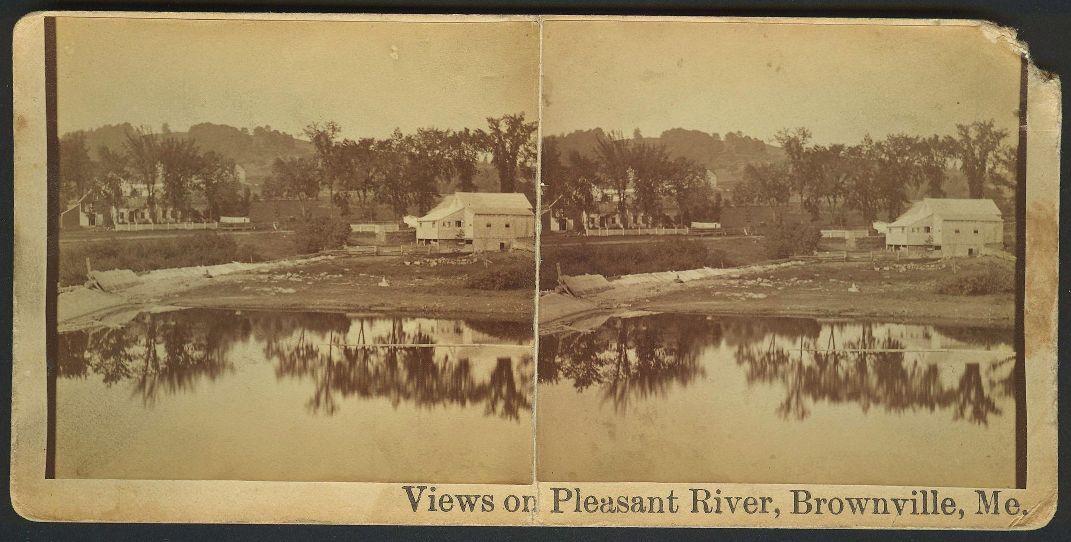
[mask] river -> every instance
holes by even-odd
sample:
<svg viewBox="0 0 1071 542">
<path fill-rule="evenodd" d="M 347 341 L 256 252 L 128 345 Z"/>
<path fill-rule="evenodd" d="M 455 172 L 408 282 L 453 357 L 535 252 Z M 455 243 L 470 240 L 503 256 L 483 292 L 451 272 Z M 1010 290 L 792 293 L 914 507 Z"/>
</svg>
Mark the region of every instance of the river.
<svg viewBox="0 0 1071 542">
<path fill-rule="evenodd" d="M 1012 330 L 861 321 L 824 321 L 796 318 L 755 318 L 661 314 L 588 322 L 589 332 L 576 331 L 541 337 L 538 364 L 538 478 L 542 481 L 625 481 L 856 484 L 988 487 L 1016 486 L 1016 393 L 1022 393 L 1022 382 L 1013 370 L 1016 364 Z"/>
<path fill-rule="evenodd" d="M 532 459 L 532 404 L 534 369 L 530 324 L 317 313 L 190 309 L 138 315 L 125 325 L 60 334 L 56 351 L 54 441 L 48 451 L 57 478 L 183 479 L 493 483 L 530 483 Z"/>
</svg>

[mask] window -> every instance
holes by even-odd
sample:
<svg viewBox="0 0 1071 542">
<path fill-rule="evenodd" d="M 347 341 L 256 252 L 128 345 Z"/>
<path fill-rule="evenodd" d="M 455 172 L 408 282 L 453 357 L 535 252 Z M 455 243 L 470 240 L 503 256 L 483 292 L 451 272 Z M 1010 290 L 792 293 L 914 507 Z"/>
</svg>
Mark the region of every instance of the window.
<svg viewBox="0 0 1071 542">
<path fill-rule="evenodd" d="M 928 227 L 924 227 L 924 232 L 926 233 L 930 233 L 931 231 L 931 227 L 927 226 Z"/>
<path fill-rule="evenodd" d="M 459 221 L 455 221 L 455 227 L 462 227 L 462 221 L 458 220 Z"/>
<path fill-rule="evenodd" d="M 486 227 L 489 228 L 491 227 L 491 223 L 489 221 L 487 224 L 486 222 Z"/>
<path fill-rule="evenodd" d="M 960 230 L 959 229 L 955 229 L 954 232 L 954 233 L 959 234 L 960 232 Z"/>
<path fill-rule="evenodd" d="M 974 228 L 973 233 L 977 235 L 978 233 L 979 235 L 979 230 Z"/>
<path fill-rule="evenodd" d="M 508 223 L 505 223 L 505 228 L 510 228 L 510 223 L 506 222 Z"/>
</svg>

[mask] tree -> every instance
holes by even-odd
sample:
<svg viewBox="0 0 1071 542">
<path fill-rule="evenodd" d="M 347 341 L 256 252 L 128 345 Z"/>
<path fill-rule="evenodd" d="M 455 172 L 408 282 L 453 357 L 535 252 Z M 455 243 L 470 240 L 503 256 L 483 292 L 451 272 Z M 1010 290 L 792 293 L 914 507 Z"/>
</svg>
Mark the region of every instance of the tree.
<svg viewBox="0 0 1071 542">
<path fill-rule="evenodd" d="M 877 172 L 878 153 L 875 142 L 867 134 L 861 145 L 849 147 L 845 150 L 844 155 L 848 174 L 845 179 L 845 205 L 860 212 L 868 224 L 873 222 L 881 205 L 880 193 L 876 182 Z"/>
<path fill-rule="evenodd" d="M 634 172 L 630 167 L 629 154 L 629 140 L 624 139 L 618 132 L 612 132 L 604 136 L 602 133 L 597 134 L 596 145 L 596 153 L 600 169 L 601 184 L 605 184 L 615 192 L 620 223 L 624 225 L 628 204 L 627 198 L 629 189 L 633 186 Z"/>
<path fill-rule="evenodd" d="M 682 223 L 687 224 L 694 220 L 710 219 L 717 220 L 720 214 L 720 202 L 707 180 L 707 168 L 683 157 L 680 157 L 670 163 L 670 169 L 666 177 L 666 189 L 673 197 L 680 212 L 680 219 Z"/>
<path fill-rule="evenodd" d="M 303 130 L 304 135 L 311 141 L 316 151 L 316 157 L 319 172 L 322 176 L 320 182 L 326 187 L 333 199 L 335 190 L 340 178 L 345 174 L 345 160 L 341 159 L 338 152 L 339 146 L 336 140 L 341 132 L 341 128 L 339 124 L 333 121 L 329 121 L 322 124 L 317 122 L 310 123 Z"/>
<path fill-rule="evenodd" d="M 376 190 L 376 200 L 390 206 L 398 217 L 404 216 L 413 197 L 409 179 L 406 174 L 406 144 L 405 137 L 397 128 L 388 139 L 377 141 L 373 146 L 374 161 L 373 166 Z"/>
<path fill-rule="evenodd" d="M 942 138 L 936 134 L 926 138 L 919 138 L 916 143 L 915 152 L 922 176 L 926 185 L 926 193 L 931 197 L 939 198 L 944 197 L 945 193 L 943 186 L 947 176 L 948 162 L 954 152 L 954 143 L 948 138 Z"/>
<path fill-rule="evenodd" d="M 986 181 L 990 179 L 991 173 L 998 160 L 998 152 L 1004 139 L 1008 134 L 1006 130 L 995 128 L 993 119 L 988 121 L 977 121 L 968 125 L 957 124 L 957 136 L 949 139 L 949 145 L 955 159 L 959 161 L 961 170 L 966 176 L 970 198 L 983 198 Z"/>
<path fill-rule="evenodd" d="M 315 159 L 303 157 L 288 157 L 286 158 L 276 158 L 272 165 L 272 176 L 263 188 L 267 196 L 274 197 L 284 197 L 298 199 L 303 217 L 307 215 L 306 202 L 310 199 L 314 199 L 318 197 L 321 188 L 317 164 Z"/>
<path fill-rule="evenodd" d="M 673 172 L 673 165 L 664 146 L 660 145 L 654 145 L 641 141 L 634 141 L 628 148 L 627 159 L 634 176 L 634 189 L 637 208 L 649 217 L 654 217 L 661 214 L 661 198 L 664 191 L 667 179 Z"/>
<path fill-rule="evenodd" d="M 774 211 L 775 221 L 779 224 L 783 223 L 784 206 L 789 202 L 792 186 L 792 176 L 787 165 L 783 163 L 761 163 L 757 164 L 748 164 L 744 169 L 744 182 L 734 187 L 734 200 L 740 203 L 747 204 L 755 203 L 768 206 Z"/>
<path fill-rule="evenodd" d="M 443 130 L 422 128 L 415 133 L 401 139 L 404 152 L 406 175 L 420 214 L 424 214 L 432 208 L 439 195 L 438 182 L 448 180 L 451 169 L 451 162 L 447 147 L 447 134 Z"/>
<path fill-rule="evenodd" d="M 477 166 L 481 149 L 478 132 L 474 132 L 467 128 L 460 131 L 451 132 L 447 139 L 447 155 L 452 169 L 458 183 L 458 191 L 467 192 L 475 191 L 476 187 L 473 180 L 477 172 Z"/>
<path fill-rule="evenodd" d="M 847 180 L 850 174 L 850 165 L 846 155 L 846 146 L 837 144 L 828 146 L 814 146 L 809 152 L 812 173 L 814 177 L 811 186 L 811 197 L 807 198 L 804 207 L 811 212 L 813 218 L 818 220 L 820 212 L 820 203 L 824 203 L 835 221 L 844 223 L 845 218 L 842 212 L 838 212 L 847 196 Z"/>
<path fill-rule="evenodd" d="M 201 172 L 203 167 L 201 154 L 193 140 L 170 137 L 162 140 L 158 146 L 159 155 L 160 171 L 163 183 L 164 200 L 169 208 L 181 211 L 184 215 L 188 215 L 191 208 L 191 198 L 194 178 Z"/>
<path fill-rule="evenodd" d="M 226 158 L 214 151 L 209 151 L 202 156 L 201 169 L 198 174 L 199 187 L 202 191 L 209 206 L 208 210 L 209 218 L 217 221 L 221 215 L 244 215 L 248 210 L 248 194 L 242 188 L 235 174 L 235 161 Z"/>
<path fill-rule="evenodd" d="M 134 178 L 144 185 L 145 189 L 146 202 L 154 218 L 157 203 L 156 187 L 159 171 L 159 137 L 148 128 L 142 127 L 127 134 L 124 146 L 131 174 Z"/>
<path fill-rule="evenodd" d="M 98 178 L 97 182 L 98 190 L 97 202 L 107 209 L 111 210 L 122 206 L 124 198 L 122 187 L 122 182 L 128 174 L 127 160 L 124 155 L 114 151 L 105 146 L 100 146 L 97 151 L 99 161 Z M 105 216 L 105 225 L 111 226 L 114 219 L 111 212 L 107 212 Z"/>
<path fill-rule="evenodd" d="M 90 156 L 84 132 L 78 131 L 66 135 L 60 140 L 59 149 L 60 199 L 62 205 L 66 206 L 75 201 L 80 201 L 87 197 L 95 188 L 93 181 L 96 171 L 96 165 Z"/>
<path fill-rule="evenodd" d="M 594 161 L 574 151 L 570 154 L 568 166 L 562 162 L 556 137 L 544 138 L 541 157 L 542 203 L 544 226 L 549 226 L 548 222 L 555 212 L 560 210 L 560 214 L 572 219 L 575 223 L 586 229 L 585 214 L 595 208 L 594 194 L 592 187 L 598 176 L 598 166 Z"/>
<path fill-rule="evenodd" d="M 531 173 L 531 164 L 535 157 L 535 143 L 533 137 L 537 129 L 537 122 L 525 122 L 525 113 L 506 114 L 499 118 L 487 117 L 488 129 L 481 137 L 484 142 L 484 146 L 492 155 L 492 162 L 498 173 L 501 193 L 516 192 L 518 175 Z"/>
<path fill-rule="evenodd" d="M 811 132 L 806 128 L 800 127 L 793 130 L 784 129 L 776 134 L 775 139 L 782 148 L 788 157 L 788 167 L 787 171 L 792 185 L 802 201 L 806 198 L 812 180 L 813 180 L 810 157 L 807 151 L 807 146 L 811 139 Z"/>
</svg>

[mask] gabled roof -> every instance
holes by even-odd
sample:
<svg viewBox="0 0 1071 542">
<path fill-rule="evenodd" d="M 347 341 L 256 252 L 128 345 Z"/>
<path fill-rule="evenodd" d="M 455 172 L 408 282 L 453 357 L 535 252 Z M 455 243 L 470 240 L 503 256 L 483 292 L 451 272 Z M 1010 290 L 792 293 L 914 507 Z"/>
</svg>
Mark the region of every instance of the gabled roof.
<svg viewBox="0 0 1071 542">
<path fill-rule="evenodd" d="M 888 226 L 893 227 L 902 227 L 911 225 L 922 219 L 932 216 L 936 216 L 944 220 L 991 221 L 1002 221 L 1001 213 L 992 199 L 962 199 L 940 198 L 926 198 L 916 203 Z"/>
<path fill-rule="evenodd" d="M 439 220 L 456 212 L 463 209 L 471 209 L 477 214 L 518 215 L 532 215 L 532 205 L 524 194 L 516 193 L 485 193 L 457 192 L 447 196 L 434 208 L 418 220 L 423 222 Z"/>
<path fill-rule="evenodd" d="M 491 208 L 494 209 L 511 209 L 530 210 L 533 208 L 527 197 L 523 194 L 519 193 L 487 193 L 457 192 L 452 196 L 465 207 L 478 210 Z"/>
</svg>

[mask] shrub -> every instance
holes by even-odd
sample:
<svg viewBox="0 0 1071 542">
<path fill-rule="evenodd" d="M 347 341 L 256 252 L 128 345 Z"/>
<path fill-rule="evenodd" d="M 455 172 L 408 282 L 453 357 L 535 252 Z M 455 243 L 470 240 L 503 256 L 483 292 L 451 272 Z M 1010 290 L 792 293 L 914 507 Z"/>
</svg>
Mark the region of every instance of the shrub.
<svg viewBox="0 0 1071 542">
<path fill-rule="evenodd" d="M 964 271 L 944 278 L 937 282 L 936 291 L 941 294 L 956 295 L 984 295 L 1013 292 L 1015 283 L 1014 274 L 1010 269 L 996 265 L 986 265 L 984 268 Z"/>
<path fill-rule="evenodd" d="M 733 265 L 721 250 L 712 248 L 705 243 L 692 239 L 673 238 L 663 241 L 617 245 L 595 243 L 583 246 L 546 247 L 541 250 L 542 260 L 540 279 L 540 288 L 544 290 L 551 289 L 557 284 L 557 268 L 560 264 L 562 274 L 573 275 L 590 273 L 608 276 L 619 276 L 625 274 L 683 270 L 705 267 L 724 267 Z"/>
<path fill-rule="evenodd" d="M 294 240 L 297 250 L 301 253 L 312 253 L 327 249 L 334 249 L 342 247 L 345 243 L 351 231 L 349 224 L 345 221 L 338 217 L 319 216 L 307 219 L 296 227 Z"/>
<path fill-rule="evenodd" d="M 813 253 L 817 248 L 822 235 L 819 229 L 812 224 L 782 224 L 771 227 L 767 232 L 764 238 L 765 252 L 770 259 L 783 259 L 796 255 Z"/>
<path fill-rule="evenodd" d="M 532 289 L 535 284 L 535 272 L 533 264 L 529 261 L 506 264 L 490 268 L 469 278 L 466 284 L 466 288 L 485 290 L 499 290 Z"/>
</svg>

